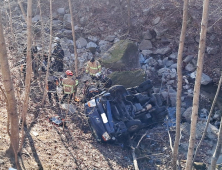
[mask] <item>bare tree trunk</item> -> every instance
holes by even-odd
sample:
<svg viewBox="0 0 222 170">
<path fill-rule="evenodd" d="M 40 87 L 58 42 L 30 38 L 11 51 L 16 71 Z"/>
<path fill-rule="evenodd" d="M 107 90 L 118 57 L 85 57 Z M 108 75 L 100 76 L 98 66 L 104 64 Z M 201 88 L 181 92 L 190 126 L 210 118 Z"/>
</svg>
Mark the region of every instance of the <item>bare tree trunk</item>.
<svg viewBox="0 0 222 170">
<path fill-rule="evenodd" d="M 52 48 L 52 0 L 50 0 L 50 38 L 49 49 L 49 53 L 47 65 L 47 68 L 45 80 L 45 88 L 42 101 L 42 105 L 44 104 L 46 99 L 47 93 L 48 80 L 49 72 L 50 65 L 51 61 L 50 59 Z"/>
<path fill-rule="evenodd" d="M 69 8 L 71 16 L 71 21 L 72 29 L 72 33 L 74 45 L 74 49 L 75 59 L 75 69 L 76 77 L 78 77 L 78 60 L 77 51 L 76 44 L 75 31 L 74 22 L 72 9 L 72 5 L 71 0 L 69 0 Z"/>
<path fill-rule="evenodd" d="M 131 25 L 131 7 L 130 0 L 127 0 L 127 4 L 128 14 L 128 35 L 130 33 Z"/>
<path fill-rule="evenodd" d="M 40 17 L 41 29 L 41 42 L 42 48 L 41 52 L 40 65 L 41 66 L 43 62 L 44 52 L 45 48 L 44 47 L 44 28 L 42 16 L 41 4 L 41 0 L 38 0 L 39 9 L 40 13 Z M 40 68 L 39 75 L 40 75 L 39 78 L 40 87 L 44 87 L 43 86 L 41 79 L 42 72 L 42 68 Z"/>
<path fill-rule="evenodd" d="M 9 9 L 9 20 L 11 33 L 11 36 L 13 36 L 13 42 L 15 40 L 14 35 L 14 33 L 12 23 L 12 16 L 11 7 L 10 0 L 8 1 Z"/>
<path fill-rule="evenodd" d="M 28 0 L 27 20 L 27 49 L 26 66 L 26 70 L 25 87 L 25 96 L 24 100 L 22 113 L 23 121 L 24 125 L 26 125 L 26 118 L 28 107 L 29 100 L 30 88 L 31 81 L 32 67 L 31 51 L 32 41 L 32 0 Z"/>
<path fill-rule="evenodd" d="M 20 0 L 18 0 L 18 3 L 22 12 L 24 18 L 26 23 L 27 23 L 27 18 L 22 4 Z"/>
<path fill-rule="evenodd" d="M 221 71 L 221 76 L 219 81 L 216 93 L 211 107 L 210 112 L 208 116 L 208 117 L 207 121 L 206 126 L 203 133 L 200 141 L 197 147 L 194 155 L 193 162 L 195 161 L 196 156 L 198 152 L 198 150 L 201 145 L 201 144 L 205 137 L 209 123 L 210 123 L 211 116 L 213 112 L 214 107 L 216 103 L 218 95 L 219 95 L 220 89 L 222 82 L 222 73 Z"/>
<path fill-rule="evenodd" d="M 219 157 L 221 153 L 222 143 L 222 118 L 220 124 L 219 134 L 217 142 L 217 145 L 214 153 L 212 157 L 211 163 L 210 170 L 215 170 L 216 168 L 216 164 Z"/>
<path fill-rule="evenodd" d="M 182 57 L 184 46 L 185 37 L 186 33 L 187 25 L 188 4 L 188 0 L 184 0 L 183 13 L 183 21 L 181 33 L 180 37 L 180 41 L 178 53 L 177 66 L 177 73 L 178 77 L 177 88 L 177 98 L 176 115 L 176 134 L 173 151 L 173 169 L 176 170 L 177 168 L 177 163 L 176 165 L 178 154 L 178 149 L 180 138 L 180 130 L 181 112 L 181 103 L 182 85 L 182 80 L 183 82 L 182 73 Z"/>
<path fill-rule="evenodd" d="M 203 5 L 203 14 L 201 24 L 200 40 L 199 47 L 198 56 L 197 67 L 195 84 L 194 89 L 193 103 L 191 119 L 191 127 L 189 143 L 188 151 L 187 155 L 186 170 L 191 170 L 192 168 L 192 163 L 194 148 L 195 141 L 196 127 L 197 119 L 198 115 L 199 101 L 200 87 L 201 83 L 201 79 L 203 67 L 203 62 L 205 51 L 206 40 L 206 36 L 208 20 L 208 14 L 209 0 L 204 0 Z"/>
<path fill-rule="evenodd" d="M 2 79 L 4 87 L 6 92 L 7 101 L 7 105 L 8 119 L 9 117 L 11 127 L 10 132 L 10 142 L 11 142 L 10 146 L 12 146 L 13 152 L 10 153 L 14 153 L 17 169 L 19 169 L 19 164 L 17 154 L 18 149 L 19 145 L 19 133 L 18 120 L 17 107 L 14 90 L 13 83 L 11 79 L 10 70 L 9 66 L 7 53 L 6 46 L 3 33 L 2 21 L 2 17 L 0 12 L 0 62 L 2 75 Z"/>
</svg>

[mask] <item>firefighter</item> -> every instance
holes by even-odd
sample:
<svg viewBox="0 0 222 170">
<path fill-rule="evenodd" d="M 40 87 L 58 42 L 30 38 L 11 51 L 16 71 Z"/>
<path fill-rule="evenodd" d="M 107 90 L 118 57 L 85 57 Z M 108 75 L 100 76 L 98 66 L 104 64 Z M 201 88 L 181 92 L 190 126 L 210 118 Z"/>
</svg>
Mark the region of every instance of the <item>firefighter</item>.
<svg viewBox="0 0 222 170">
<path fill-rule="evenodd" d="M 64 52 L 61 45 L 58 37 L 56 37 L 54 41 L 56 44 L 53 51 L 52 55 L 54 58 L 54 63 L 52 67 L 53 67 L 54 71 L 63 72 L 63 64 Z"/>
<path fill-rule="evenodd" d="M 59 83 L 59 79 L 55 76 L 52 74 L 54 74 L 53 70 L 50 70 L 49 73 L 50 74 L 48 78 L 48 88 L 47 86 L 48 92 L 48 97 L 49 101 L 51 104 L 51 105 L 53 104 L 52 95 L 53 94 L 57 104 L 58 102 L 59 104 L 59 99 L 57 94 L 56 87 L 57 87 Z"/>
<path fill-rule="evenodd" d="M 72 98 L 74 97 L 75 100 L 76 90 L 77 92 L 78 79 L 74 80 L 73 78 L 73 74 L 72 71 L 68 70 L 65 72 L 67 76 L 67 78 L 64 78 L 62 81 L 64 95 L 61 101 L 61 105 L 63 103 L 67 96 L 69 96 L 69 100 L 71 103 Z"/>
<path fill-rule="evenodd" d="M 87 62 L 86 69 L 86 73 L 90 73 L 89 74 L 92 78 L 93 80 L 96 76 L 97 78 L 100 77 L 101 73 L 101 65 L 99 61 L 95 60 L 95 58 L 93 57 Z"/>
</svg>

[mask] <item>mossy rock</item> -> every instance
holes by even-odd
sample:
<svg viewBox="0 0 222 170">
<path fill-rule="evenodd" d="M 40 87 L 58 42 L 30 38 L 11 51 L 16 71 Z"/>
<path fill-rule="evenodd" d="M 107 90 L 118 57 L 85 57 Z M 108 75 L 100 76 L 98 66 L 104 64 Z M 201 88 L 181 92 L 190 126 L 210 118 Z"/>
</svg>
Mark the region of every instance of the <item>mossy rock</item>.
<svg viewBox="0 0 222 170">
<path fill-rule="evenodd" d="M 127 71 L 117 72 L 113 72 L 113 73 L 109 75 L 109 77 L 112 81 L 113 85 L 122 85 L 127 88 L 129 87 L 133 87 L 138 85 L 145 81 L 145 74 L 143 70 L 137 70 L 135 71 Z"/>
<path fill-rule="evenodd" d="M 137 47 L 132 41 L 128 40 L 121 40 L 115 44 L 105 53 L 104 54 L 101 59 L 102 65 L 113 70 L 125 70 L 135 68 L 139 68 L 139 60 L 138 49 Z"/>
</svg>

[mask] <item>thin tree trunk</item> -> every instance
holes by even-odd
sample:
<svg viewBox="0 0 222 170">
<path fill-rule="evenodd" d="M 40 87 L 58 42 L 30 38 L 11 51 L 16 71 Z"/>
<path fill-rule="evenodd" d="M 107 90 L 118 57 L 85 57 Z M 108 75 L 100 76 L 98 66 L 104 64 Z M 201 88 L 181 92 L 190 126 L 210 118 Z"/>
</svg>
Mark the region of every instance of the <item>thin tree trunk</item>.
<svg viewBox="0 0 222 170">
<path fill-rule="evenodd" d="M 176 170 L 177 168 L 177 163 L 176 165 L 178 154 L 178 149 L 180 138 L 180 130 L 181 112 L 181 103 L 182 85 L 182 80 L 183 82 L 182 73 L 182 57 L 184 46 L 185 37 L 186 33 L 187 25 L 188 4 L 188 0 L 184 0 L 183 13 L 183 21 L 181 33 L 180 37 L 180 41 L 178 53 L 177 66 L 177 73 L 178 77 L 177 88 L 177 98 L 176 115 L 176 134 L 173 151 L 173 169 Z"/>
<path fill-rule="evenodd" d="M 29 100 L 30 88 L 31 81 L 32 65 L 31 53 L 32 39 L 32 0 L 28 0 L 27 20 L 27 49 L 26 66 L 26 70 L 25 87 L 25 96 L 23 105 L 23 109 L 22 112 L 24 125 L 26 125 L 26 118 L 28 107 Z"/>
<path fill-rule="evenodd" d="M 127 4 L 128 14 L 128 33 L 130 33 L 131 25 L 131 7 L 130 0 L 127 0 Z"/>
<path fill-rule="evenodd" d="M 38 0 L 38 3 L 40 12 L 40 16 L 41 30 L 41 43 L 42 47 L 41 54 L 40 62 L 40 66 L 42 66 L 44 54 L 44 49 L 45 51 L 44 44 L 44 28 L 42 16 L 41 4 L 41 0 Z M 39 75 L 40 75 L 39 78 L 40 82 L 39 80 L 40 86 L 40 87 L 44 87 L 43 86 L 41 79 L 42 72 L 42 68 L 40 68 Z"/>
<path fill-rule="evenodd" d="M 32 38 L 32 0 L 28 0 L 27 20 L 27 48 L 26 65 L 26 70 L 25 87 L 25 96 L 22 109 L 22 134 L 20 146 L 18 152 L 21 152 L 23 145 L 25 136 L 24 131 L 24 126 L 28 125 L 27 124 L 26 119 L 28 107 L 29 102 L 30 86 L 31 82 L 32 64 L 31 54 Z"/>
<path fill-rule="evenodd" d="M 196 156 L 198 152 L 198 150 L 201 145 L 201 144 L 205 137 L 209 123 L 210 123 L 211 116 L 213 112 L 213 110 L 217 100 L 217 98 L 219 94 L 222 82 L 222 73 L 221 71 L 221 76 L 219 81 L 216 93 L 211 107 L 210 112 L 208 116 L 208 117 L 207 121 L 206 126 L 203 133 L 200 141 L 197 147 L 194 155 L 193 162 L 195 161 Z"/>
<path fill-rule="evenodd" d="M 3 83 L 6 93 L 7 101 L 8 105 L 7 108 L 8 116 L 10 120 L 11 129 L 10 130 L 10 142 L 11 142 L 10 146 L 12 146 L 13 152 L 10 153 L 14 153 L 16 166 L 17 166 L 17 169 L 19 169 L 19 163 L 17 157 L 18 154 L 17 153 L 19 145 L 19 133 L 18 120 L 17 107 L 14 90 L 13 83 L 11 79 L 10 70 L 9 66 L 7 53 L 6 46 L 3 33 L 2 19 L 1 12 L 0 15 L 0 62 L 2 75 L 2 79 Z"/>
<path fill-rule="evenodd" d="M 219 157 L 221 153 L 222 143 L 222 118 L 220 124 L 219 134 L 217 142 L 217 145 L 214 153 L 212 157 L 211 162 L 210 170 L 215 170 L 216 168 L 216 164 Z"/>
<path fill-rule="evenodd" d="M 75 59 L 75 69 L 76 77 L 78 77 L 78 58 L 77 54 L 78 56 L 77 52 L 76 43 L 75 32 L 74 21 L 73 16 L 72 5 L 71 0 L 69 0 L 69 8 L 71 16 L 71 20 L 72 32 L 74 47 L 74 51 Z"/>
<path fill-rule="evenodd" d="M 18 0 L 18 3 L 22 12 L 24 18 L 26 23 L 27 23 L 27 18 L 22 4 L 20 0 Z"/>
<path fill-rule="evenodd" d="M 50 0 L 50 38 L 49 49 L 49 53 L 47 65 L 47 68 L 45 80 L 45 88 L 42 101 L 42 105 L 44 104 L 46 99 L 47 93 L 48 79 L 49 73 L 50 63 L 51 63 L 50 59 L 52 48 L 52 0 Z"/>
<path fill-rule="evenodd" d="M 15 41 L 13 28 L 12 23 L 12 16 L 11 7 L 10 0 L 8 1 L 9 9 L 9 21 L 10 25 L 11 35 L 13 37 L 13 41 Z"/>
<path fill-rule="evenodd" d="M 201 83 L 201 79 L 203 67 L 203 62 L 205 51 L 206 40 L 206 36 L 208 20 L 208 14 L 209 0 L 204 0 L 203 5 L 203 14 L 201 24 L 200 40 L 199 47 L 198 56 L 197 67 L 195 84 L 194 89 L 193 103 L 191 119 L 191 127 L 188 151 L 187 155 L 186 170 L 190 170 L 192 169 L 193 155 L 195 142 L 196 128 L 197 119 L 198 115 L 199 101 L 200 87 Z"/>
</svg>

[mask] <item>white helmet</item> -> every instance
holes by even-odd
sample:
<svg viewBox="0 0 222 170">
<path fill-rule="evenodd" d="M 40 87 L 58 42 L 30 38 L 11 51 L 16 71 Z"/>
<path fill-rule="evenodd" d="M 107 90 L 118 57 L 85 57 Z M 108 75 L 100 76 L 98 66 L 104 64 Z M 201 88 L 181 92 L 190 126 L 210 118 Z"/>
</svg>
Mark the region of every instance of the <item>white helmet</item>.
<svg viewBox="0 0 222 170">
<path fill-rule="evenodd" d="M 56 37 L 55 36 L 54 41 L 55 43 L 60 42 L 60 38 Z"/>
<path fill-rule="evenodd" d="M 102 73 L 97 73 L 94 75 L 98 78 L 101 74 Z"/>
</svg>

